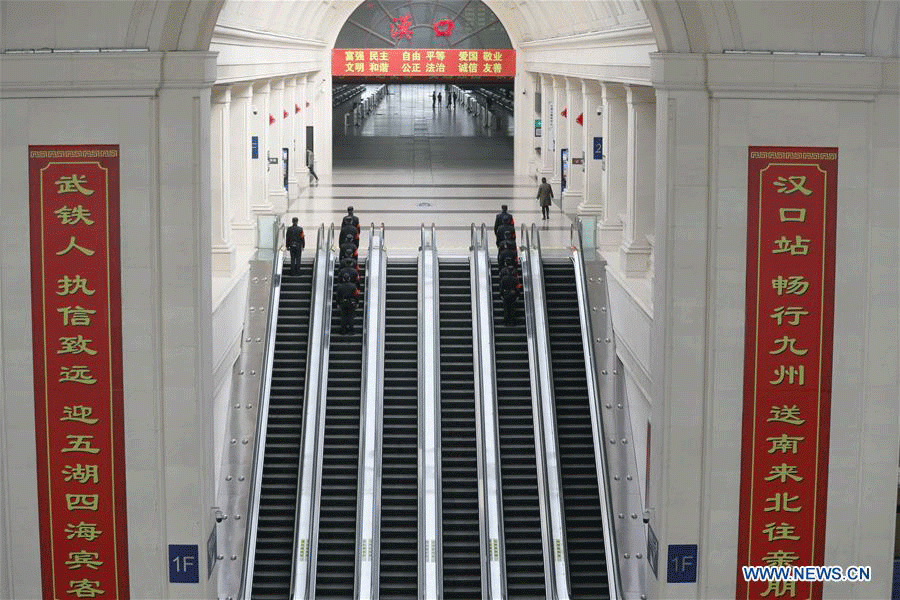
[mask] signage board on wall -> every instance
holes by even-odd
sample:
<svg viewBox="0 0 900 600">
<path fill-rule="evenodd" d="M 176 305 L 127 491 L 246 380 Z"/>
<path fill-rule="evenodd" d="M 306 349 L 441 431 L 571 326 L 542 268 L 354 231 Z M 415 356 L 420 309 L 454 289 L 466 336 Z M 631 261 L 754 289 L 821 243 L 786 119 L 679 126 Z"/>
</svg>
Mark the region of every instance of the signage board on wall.
<svg viewBox="0 0 900 600">
<path fill-rule="evenodd" d="M 367 49 L 332 49 L 332 77 L 337 78 L 363 78 L 369 80 L 388 77 L 393 78 L 418 78 L 422 79 L 445 78 L 463 78 L 511 80 L 515 75 L 515 49 L 424 49 L 371 48 Z"/>
<path fill-rule="evenodd" d="M 738 544 L 737 599 L 784 597 L 821 598 L 822 583 L 787 581 L 745 582 L 741 566 L 799 566 L 824 564 L 832 364 L 837 173 L 838 148 L 782 147 L 749 147 L 745 352 L 741 484 Z"/>
<path fill-rule="evenodd" d="M 95 597 L 125 599 L 129 597 L 126 515 L 120 285 L 119 148 L 115 145 L 86 146 L 29 146 L 29 198 L 30 208 L 32 312 L 38 494 L 44 598 Z"/>
</svg>

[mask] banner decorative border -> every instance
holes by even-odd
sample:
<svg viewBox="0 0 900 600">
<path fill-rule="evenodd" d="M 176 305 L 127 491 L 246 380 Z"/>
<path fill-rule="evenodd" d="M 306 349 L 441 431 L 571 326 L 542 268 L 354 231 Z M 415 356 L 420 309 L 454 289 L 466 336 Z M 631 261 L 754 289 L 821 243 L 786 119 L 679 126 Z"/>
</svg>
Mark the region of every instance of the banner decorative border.
<svg viewBox="0 0 900 600">
<path fill-rule="evenodd" d="M 119 193 L 119 147 L 114 145 L 28 147 L 31 250 L 32 333 L 33 348 L 38 500 L 44 599 L 93 598 L 129 600 L 124 442 L 124 404 L 122 354 Z"/>
<path fill-rule="evenodd" d="M 741 600 L 791 598 L 821 599 L 822 583 L 776 581 L 747 583 L 743 578 L 742 566 L 802 566 L 823 564 L 826 515 L 834 319 L 834 279 L 836 246 L 837 148 L 771 147 L 748 147 L 748 203 L 745 350 L 741 480 L 736 597 Z"/>
</svg>

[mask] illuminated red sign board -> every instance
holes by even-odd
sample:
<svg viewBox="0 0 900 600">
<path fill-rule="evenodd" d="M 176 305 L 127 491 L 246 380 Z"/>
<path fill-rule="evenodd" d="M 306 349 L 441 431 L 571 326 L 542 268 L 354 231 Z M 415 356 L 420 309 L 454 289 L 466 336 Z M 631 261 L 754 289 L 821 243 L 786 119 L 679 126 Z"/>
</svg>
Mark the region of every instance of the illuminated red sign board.
<svg viewBox="0 0 900 600">
<path fill-rule="evenodd" d="M 837 174 L 838 148 L 778 147 L 749 147 L 747 269 L 741 503 L 739 519 L 737 593 L 738 599 L 822 598 L 822 583 L 787 581 L 745 582 L 741 566 L 798 566 L 823 565 L 827 486 L 832 365 Z"/>
<path fill-rule="evenodd" d="M 70 598 L 128 599 L 129 593 L 127 548 L 122 368 L 119 235 L 119 148 L 114 145 L 92 146 L 29 146 L 29 189 L 31 242 L 32 312 L 38 491 L 44 599 L 52 600 Z"/>
<path fill-rule="evenodd" d="M 494 78 L 509 79 L 515 77 L 515 49 L 490 49 L 468 50 L 442 49 L 332 49 L 332 77 L 377 78 L 441 78 L 445 77 L 460 78 Z"/>
</svg>

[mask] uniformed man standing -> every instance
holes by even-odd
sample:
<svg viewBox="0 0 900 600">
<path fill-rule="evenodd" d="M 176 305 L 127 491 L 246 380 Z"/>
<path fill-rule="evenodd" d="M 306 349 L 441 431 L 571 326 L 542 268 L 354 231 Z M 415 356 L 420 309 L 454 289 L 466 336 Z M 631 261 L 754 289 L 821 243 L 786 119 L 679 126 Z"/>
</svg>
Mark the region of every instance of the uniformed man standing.
<svg viewBox="0 0 900 600">
<path fill-rule="evenodd" d="M 514 227 L 515 223 L 513 217 L 508 211 L 508 205 L 501 205 L 501 212 L 496 215 L 494 227 L 495 236 L 499 237 L 499 229 L 501 225 L 510 225 Z"/>
<path fill-rule="evenodd" d="M 290 273 L 293 277 L 299 274 L 300 262 L 302 250 L 305 248 L 305 237 L 303 228 L 298 225 L 298 217 L 292 218 L 292 225 L 287 229 L 285 241 L 291 256 L 291 266 Z"/>
<path fill-rule="evenodd" d="M 507 326 L 515 324 L 516 310 L 516 306 L 521 290 L 521 286 L 513 269 L 507 267 L 503 269 L 499 282 L 500 296 L 504 306 L 504 322 Z"/>
<path fill-rule="evenodd" d="M 342 224 L 342 228 L 349 223 L 353 225 L 356 228 L 357 234 L 360 232 L 360 222 L 358 217 L 354 215 L 354 207 L 350 205 L 347 209 L 347 215 L 343 217 Z"/>
<path fill-rule="evenodd" d="M 360 292 L 356 284 L 351 281 L 349 274 L 342 274 L 340 283 L 335 288 L 336 300 L 341 311 L 340 330 L 342 334 L 347 334 L 352 332 L 354 325 L 355 310 L 359 302 Z"/>
</svg>

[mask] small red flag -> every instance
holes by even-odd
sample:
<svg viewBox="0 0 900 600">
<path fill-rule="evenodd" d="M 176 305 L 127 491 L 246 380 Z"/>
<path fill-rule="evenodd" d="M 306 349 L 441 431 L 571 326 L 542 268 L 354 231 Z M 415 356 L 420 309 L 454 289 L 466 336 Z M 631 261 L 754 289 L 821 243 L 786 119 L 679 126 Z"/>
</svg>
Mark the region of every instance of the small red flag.
<svg viewBox="0 0 900 600">
<path fill-rule="evenodd" d="M 288 111 L 284 110 L 283 111 L 283 118 L 287 118 L 289 114 Z"/>
<path fill-rule="evenodd" d="M 297 104 L 295 104 L 295 113 L 299 113 L 301 109 L 299 105 Z"/>
<path fill-rule="evenodd" d="M 567 112 L 567 108 L 564 108 L 561 114 L 564 118 L 567 118 L 568 113 Z"/>
<path fill-rule="evenodd" d="M 579 125 L 583 125 L 583 113 L 577 117 L 576 121 Z"/>
<path fill-rule="evenodd" d="M 274 116 L 270 114 L 269 117 L 269 123 L 270 125 L 275 123 L 276 120 Z"/>
</svg>

